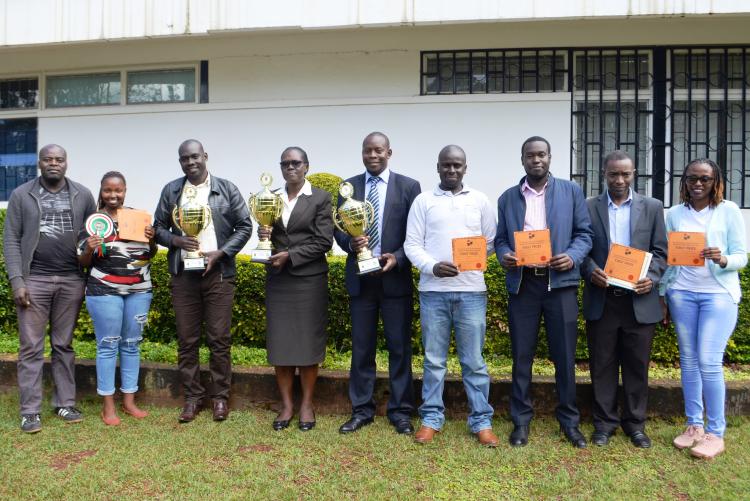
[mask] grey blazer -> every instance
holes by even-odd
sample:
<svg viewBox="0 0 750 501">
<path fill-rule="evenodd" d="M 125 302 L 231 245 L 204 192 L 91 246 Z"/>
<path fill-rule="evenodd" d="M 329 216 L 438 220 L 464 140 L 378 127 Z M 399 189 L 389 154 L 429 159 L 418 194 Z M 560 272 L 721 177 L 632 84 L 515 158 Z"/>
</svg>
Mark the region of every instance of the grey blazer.
<svg viewBox="0 0 750 501">
<path fill-rule="evenodd" d="M 632 295 L 634 312 L 637 322 L 647 324 L 659 322 L 663 318 L 658 296 L 658 282 L 666 269 L 667 243 L 663 206 L 661 201 L 633 192 L 630 216 L 630 246 L 642 250 L 650 252 L 653 256 L 647 276 L 653 281 L 653 289 L 646 295 Z M 597 320 L 601 318 L 605 302 L 605 289 L 596 286 L 591 283 L 591 275 L 595 268 L 604 268 L 610 247 L 610 240 L 607 191 L 596 197 L 588 198 L 587 204 L 591 219 L 594 234 L 592 250 L 584 261 L 581 269 L 584 280 L 583 311 L 586 320 Z"/>
</svg>

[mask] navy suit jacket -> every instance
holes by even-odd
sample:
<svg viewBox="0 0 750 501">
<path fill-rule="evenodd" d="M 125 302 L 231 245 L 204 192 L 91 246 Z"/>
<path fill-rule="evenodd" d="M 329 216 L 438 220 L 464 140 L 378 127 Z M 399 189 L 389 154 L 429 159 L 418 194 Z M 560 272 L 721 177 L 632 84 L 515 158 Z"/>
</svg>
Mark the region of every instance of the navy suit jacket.
<svg viewBox="0 0 750 501">
<path fill-rule="evenodd" d="M 667 266 L 667 239 L 662 201 L 643 196 L 634 192 L 630 212 L 630 246 L 653 254 L 647 275 L 653 282 L 653 288 L 648 294 L 638 295 L 633 294 L 633 306 L 636 319 L 639 323 L 649 324 L 659 322 L 663 317 L 659 301 L 658 288 L 659 281 Z M 597 320 L 601 318 L 605 302 L 605 289 L 591 284 L 591 276 L 595 267 L 604 269 L 610 246 L 610 236 L 607 191 L 596 197 L 590 198 L 586 201 L 591 218 L 594 235 L 592 249 L 582 265 L 582 275 L 584 279 L 583 312 L 586 320 Z"/>
<path fill-rule="evenodd" d="M 380 229 L 381 253 L 392 253 L 396 258 L 398 265 L 388 272 L 382 275 L 383 291 L 384 295 L 394 297 L 411 295 L 413 290 L 413 282 L 411 270 L 411 264 L 404 253 L 403 246 L 406 234 L 407 217 L 411 206 L 414 200 L 421 192 L 420 182 L 391 171 L 387 188 L 383 216 L 382 228 Z M 360 276 L 357 274 L 356 253 L 350 250 L 350 236 L 338 230 L 333 233 L 339 246 L 348 253 L 346 264 L 345 281 L 348 293 L 352 296 L 359 296 L 361 288 Z M 346 179 L 354 188 L 353 199 L 361 201 L 365 199 L 365 173 Z M 343 199 L 339 197 L 338 205 L 343 204 Z"/>
</svg>

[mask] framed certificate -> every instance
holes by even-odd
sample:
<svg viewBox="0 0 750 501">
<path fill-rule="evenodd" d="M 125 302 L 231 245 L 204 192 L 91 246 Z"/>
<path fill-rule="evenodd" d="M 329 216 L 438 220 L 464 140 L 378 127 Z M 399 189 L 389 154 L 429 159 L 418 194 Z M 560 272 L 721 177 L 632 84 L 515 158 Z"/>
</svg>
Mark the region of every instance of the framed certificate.
<svg viewBox="0 0 750 501">
<path fill-rule="evenodd" d="M 637 281 L 646 276 L 652 258 L 652 254 L 641 250 L 619 244 L 613 243 L 610 248 L 609 254 L 604 268 L 604 272 L 607 276 L 607 283 L 613 285 L 633 290 Z"/>
<path fill-rule="evenodd" d="M 487 242 L 484 236 L 457 238 L 452 239 L 452 244 L 453 262 L 458 268 L 460 272 L 471 271 L 485 271 L 487 264 Z"/>
<path fill-rule="evenodd" d="M 680 232 L 674 231 L 668 233 L 668 265 L 673 266 L 704 266 L 706 260 L 700 255 L 702 250 L 706 247 L 706 241 L 705 234 L 700 232 Z"/>
<path fill-rule="evenodd" d="M 527 231 L 518 231 L 514 232 L 515 248 L 515 253 L 518 266 L 547 266 L 552 256 L 550 237 L 550 233 L 548 229 L 543 230 Z"/>
<path fill-rule="evenodd" d="M 149 242 L 144 233 L 146 226 L 151 224 L 151 214 L 145 211 L 122 208 L 117 211 L 118 223 L 118 235 L 120 239 L 141 242 Z"/>
</svg>

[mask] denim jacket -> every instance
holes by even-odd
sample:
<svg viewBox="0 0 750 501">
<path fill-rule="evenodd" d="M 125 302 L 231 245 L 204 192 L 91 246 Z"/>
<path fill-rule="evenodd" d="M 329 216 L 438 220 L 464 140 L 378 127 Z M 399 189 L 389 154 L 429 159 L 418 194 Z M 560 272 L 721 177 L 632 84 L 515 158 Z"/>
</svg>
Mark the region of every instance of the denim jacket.
<svg viewBox="0 0 750 501">
<path fill-rule="evenodd" d="M 218 247 L 226 254 L 219 262 L 223 278 L 233 277 L 236 273 L 235 256 L 244 246 L 251 237 L 252 226 L 247 205 L 237 187 L 230 181 L 211 175 L 211 192 L 208 198 Z M 171 244 L 173 237 L 183 234 L 172 222 L 172 211 L 179 201 L 187 178 L 183 177 L 172 181 L 163 188 L 157 208 L 154 215 L 154 226 L 157 243 L 168 248 L 168 266 L 170 274 L 177 275 L 182 269 L 180 248 Z"/>
<path fill-rule="evenodd" d="M 718 247 L 727 259 L 727 266 L 723 268 L 709 259 L 708 268 L 717 281 L 732 297 L 735 303 L 739 303 L 741 296 L 741 290 L 738 271 L 745 267 L 748 261 L 746 245 L 746 236 L 744 220 L 739 207 L 733 202 L 725 200 L 716 206 L 706 227 L 706 245 L 710 247 Z M 666 221 L 667 232 L 674 231 L 679 231 L 681 221 L 689 209 L 685 204 L 672 206 L 667 212 Z M 680 266 L 669 266 L 661 279 L 659 291 L 663 297 L 676 280 L 679 274 Z"/>
<path fill-rule="evenodd" d="M 545 208 L 547 224 L 550 231 L 551 246 L 553 255 L 565 253 L 574 261 L 574 267 L 566 271 L 550 270 L 549 283 L 550 288 L 558 288 L 578 285 L 581 277 L 580 267 L 592 247 L 593 232 L 588 211 L 582 189 L 575 182 L 554 178 L 550 173 L 545 194 Z M 521 190 L 525 177 L 518 184 L 508 189 L 498 198 L 498 226 L 494 243 L 497 259 L 501 261 L 504 254 L 515 250 L 514 231 L 523 231 L 526 208 L 526 202 Z M 506 269 L 506 285 L 509 293 L 517 294 L 520 288 L 522 277 L 522 268 Z"/>
</svg>

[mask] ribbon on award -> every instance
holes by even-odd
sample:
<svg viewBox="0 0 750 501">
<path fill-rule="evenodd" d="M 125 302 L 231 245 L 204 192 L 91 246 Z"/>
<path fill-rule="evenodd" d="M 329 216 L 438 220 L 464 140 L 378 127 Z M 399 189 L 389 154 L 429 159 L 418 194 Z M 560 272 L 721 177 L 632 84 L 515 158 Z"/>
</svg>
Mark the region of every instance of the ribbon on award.
<svg viewBox="0 0 750 501">
<path fill-rule="evenodd" d="M 102 213 L 93 213 L 85 220 L 85 228 L 87 233 L 91 236 L 98 236 L 103 239 L 99 251 L 99 255 L 102 256 L 106 255 L 106 249 L 104 239 L 110 236 L 114 233 L 114 222 L 109 215 Z"/>
</svg>

